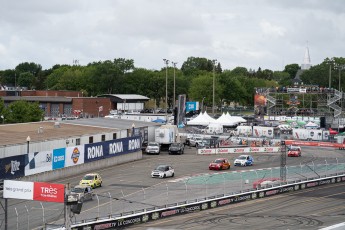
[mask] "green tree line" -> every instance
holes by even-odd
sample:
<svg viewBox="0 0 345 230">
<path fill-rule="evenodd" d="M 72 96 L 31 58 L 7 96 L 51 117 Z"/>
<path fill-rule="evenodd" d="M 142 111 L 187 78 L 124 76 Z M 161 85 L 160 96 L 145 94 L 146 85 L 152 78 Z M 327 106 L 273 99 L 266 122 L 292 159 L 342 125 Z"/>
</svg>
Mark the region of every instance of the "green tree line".
<svg viewBox="0 0 345 230">
<path fill-rule="evenodd" d="M 153 70 L 135 67 L 133 59 L 116 58 L 118 59 L 89 63 L 85 66 L 77 65 L 55 65 L 50 69 L 43 70 L 41 65 L 36 63 L 21 63 L 13 69 L 0 70 L 0 85 L 26 87 L 30 90 L 63 90 L 82 91 L 84 96 L 96 96 L 102 94 L 140 94 L 156 100 L 158 107 L 161 100 L 165 98 L 166 66 L 159 70 Z M 175 73 L 176 95 L 186 94 L 189 101 L 201 101 L 205 96 L 204 105 L 212 105 L 213 95 L 213 77 L 215 81 L 215 104 L 220 105 L 222 101 L 233 102 L 248 106 L 253 105 L 254 87 L 275 87 L 292 85 L 292 80 L 300 68 L 299 64 L 289 64 L 281 71 L 275 71 L 259 68 L 255 70 L 239 67 L 229 70 L 223 70 L 220 61 L 214 65 L 213 60 L 201 57 L 189 57 L 182 65 L 180 69 L 168 65 L 168 104 L 172 108 L 173 100 L 174 73 Z M 301 78 L 305 85 L 311 84 L 325 87 L 329 87 L 329 79 L 333 88 L 338 88 L 337 82 L 341 82 L 341 89 L 345 87 L 345 81 L 338 81 L 343 74 L 338 68 L 345 64 L 345 58 L 325 58 L 322 63 L 315 65 L 302 73 Z M 330 73 L 334 77 L 329 78 Z"/>
</svg>

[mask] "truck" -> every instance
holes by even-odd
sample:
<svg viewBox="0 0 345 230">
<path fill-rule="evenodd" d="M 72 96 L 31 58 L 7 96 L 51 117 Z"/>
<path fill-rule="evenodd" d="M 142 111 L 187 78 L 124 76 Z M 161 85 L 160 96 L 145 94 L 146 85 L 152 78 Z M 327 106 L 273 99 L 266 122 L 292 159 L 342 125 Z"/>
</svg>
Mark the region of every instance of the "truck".
<svg viewBox="0 0 345 230">
<path fill-rule="evenodd" d="M 158 142 L 162 147 L 165 146 L 169 147 L 171 143 L 177 142 L 181 142 L 177 126 L 175 125 L 161 125 L 160 127 L 155 130 L 155 142 Z"/>
</svg>

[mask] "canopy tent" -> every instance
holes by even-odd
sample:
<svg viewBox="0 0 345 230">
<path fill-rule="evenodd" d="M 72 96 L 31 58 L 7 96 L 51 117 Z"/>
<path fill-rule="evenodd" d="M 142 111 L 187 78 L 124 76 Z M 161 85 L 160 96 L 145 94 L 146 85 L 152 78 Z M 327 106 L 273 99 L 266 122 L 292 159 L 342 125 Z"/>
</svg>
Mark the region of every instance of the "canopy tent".
<svg viewBox="0 0 345 230">
<path fill-rule="evenodd" d="M 319 125 L 313 122 L 308 122 L 307 125 L 306 123 L 304 127 L 307 129 L 315 129 L 319 128 Z"/>
<path fill-rule="evenodd" d="M 159 119 L 153 120 L 152 121 L 152 122 L 164 124 L 166 123 L 166 120 L 158 118 Z"/>
<path fill-rule="evenodd" d="M 292 130 L 292 127 L 288 124 L 281 124 L 277 126 L 279 127 L 278 128 L 281 130 Z"/>
<path fill-rule="evenodd" d="M 206 111 L 204 113 L 200 113 L 197 117 L 192 120 L 188 122 L 187 121 L 187 125 L 201 125 L 206 126 L 215 121 L 215 119 L 214 119 L 208 115 Z"/>
<path fill-rule="evenodd" d="M 219 124 L 225 126 L 235 126 L 239 123 L 233 121 L 231 118 L 230 116 L 230 118 L 223 113 L 221 117 L 220 117 L 212 123 L 217 124 Z"/>
</svg>

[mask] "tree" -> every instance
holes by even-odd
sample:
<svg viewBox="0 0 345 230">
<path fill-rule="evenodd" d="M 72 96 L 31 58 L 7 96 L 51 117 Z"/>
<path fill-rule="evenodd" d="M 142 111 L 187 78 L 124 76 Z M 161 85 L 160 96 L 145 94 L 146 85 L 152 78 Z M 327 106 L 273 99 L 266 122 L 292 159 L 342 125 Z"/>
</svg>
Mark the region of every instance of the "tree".
<svg viewBox="0 0 345 230">
<path fill-rule="evenodd" d="M 284 69 L 284 73 L 285 72 L 289 73 L 291 79 L 294 79 L 298 70 L 300 69 L 300 66 L 297 64 L 288 64 L 290 65 L 286 65 Z"/>
<path fill-rule="evenodd" d="M 25 101 L 21 100 L 11 103 L 8 107 L 8 113 L 6 121 L 9 123 L 14 123 L 35 122 L 40 121 L 42 120 L 44 115 L 44 111 L 40 108 L 38 102 L 32 103 Z"/>
</svg>

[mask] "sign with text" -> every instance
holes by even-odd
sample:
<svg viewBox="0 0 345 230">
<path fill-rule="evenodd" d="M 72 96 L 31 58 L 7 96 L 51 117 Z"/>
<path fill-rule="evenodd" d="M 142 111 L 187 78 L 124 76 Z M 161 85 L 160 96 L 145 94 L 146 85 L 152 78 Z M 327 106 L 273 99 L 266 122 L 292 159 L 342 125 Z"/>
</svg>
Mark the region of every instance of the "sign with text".
<svg viewBox="0 0 345 230">
<path fill-rule="evenodd" d="M 51 202 L 64 203 L 65 186 L 62 184 L 54 184 L 42 182 L 30 182 L 10 180 L 4 180 L 4 193 L 2 197 L 7 198 L 42 201 Z"/>
<path fill-rule="evenodd" d="M 3 158 L 0 160 L 0 179 L 13 179 L 24 176 L 25 160 L 25 156 L 27 155 L 20 155 L 18 156 L 14 156 Z"/>
<path fill-rule="evenodd" d="M 57 169 L 64 168 L 65 164 L 65 148 L 62 148 L 58 149 L 54 149 L 53 152 L 53 162 L 52 166 L 53 170 Z"/>
<path fill-rule="evenodd" d="M 54 184 L 42 182 L 34 182 L 34 187 L 33 200 L 40 201 L 53 202 L 62 203 L 64 202 L 64 198 L 65 190 L 64 192 L 65 186 L 62 184 Z"/>
<path fill-rule="evenodd" d="M 43 151 L 41 152 L 36 152 L 28 153 L 26 156 L 25 175 L 26 176 L 34 174 L 44 172 L 53 170 L 52 169 L 52 155 L 53 155 L 52 151 Z"/>
</svg>

